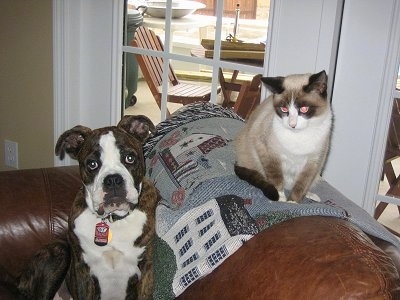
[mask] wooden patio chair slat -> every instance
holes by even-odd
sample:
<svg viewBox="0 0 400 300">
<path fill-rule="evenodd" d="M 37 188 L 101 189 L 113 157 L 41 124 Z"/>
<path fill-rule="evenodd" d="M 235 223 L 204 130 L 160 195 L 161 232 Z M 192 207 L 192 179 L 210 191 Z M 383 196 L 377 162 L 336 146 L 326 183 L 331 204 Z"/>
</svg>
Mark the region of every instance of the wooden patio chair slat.
<svg viewBox="0 0 400 300">
<path fill-rule="evenodd" d="M 176 96 L 181 96 L 185 97 L 189 96 L 200 97 L 205 97 L 208 95 L 209 91 L 209 87 L 205 86 L 201 86 L 189 84 L 181 83 L 181 84 L 174 86 L 169 89 L 169 94 L 172 94 Z"/>
<path fill-rule="evenodd" d="M 254 76 L 251 82 L 237 83 L 235 81 L 237 77 L 238 73 L 237 71 L 233 73 L 232 77 L 228 82 L 225 78 L 222 70 L 220 67 L 219 72 L 219 80 L 221 87 L 223 98 L 222 107 L 232 107 L 235 112 L 245 119 L 249 117 L 251 113 L 260 102 L 261 90 L 261 75 L 259 74 Z M 238 95 L 235 102 L 231 100 L 231 92 L 238 92 Z"/>
<path fill-rule="evenodd" d="M 400 113 L 399 109 L 400 103 L 400 99 L 395 98 L 393 105 L 391 119 L 389 129 L 386 146 L 384 162 L 383 163 L 383 173 L 382 178 L 384 174 L 385 175 L 389 184 L 389 189 L 385 194 L 391 196 L 398 198 L 400 197 L 400 174 L 398 177 L 396 174 L 392 164 L 393 160 L 400 158 Z M 375 219 L 378 219 L 383 212 L 386 207 L 387 207 L 388 203 L 384 202 L 380 202 L 376 207 L 374 215 Z M 400 207 L 398 204 L 397 206 L 400 214 Z"/>
<path fill-rule="evenodd" d="M 168 90 L 168 101 L 177 103 L 186 104 L 201 101 L 209 101 L 211 94 L 211 87 L 202 85 L 180 83 L 171 65 L 169 63 L 168 81 L 169 79 L 170 86 Z M 160 57 L 145 55 L 135 54 L 144 78 L 146 81 L 159 107 L 161 108 L 161 101 L 163 65 L 163 59 Z M 136 29 L 135 39 L 131 41 L 131 46 L 160 51 L 164 51 L 164 47 L 160 38 L 151 30 L 143 26 Z"/>
</svg>

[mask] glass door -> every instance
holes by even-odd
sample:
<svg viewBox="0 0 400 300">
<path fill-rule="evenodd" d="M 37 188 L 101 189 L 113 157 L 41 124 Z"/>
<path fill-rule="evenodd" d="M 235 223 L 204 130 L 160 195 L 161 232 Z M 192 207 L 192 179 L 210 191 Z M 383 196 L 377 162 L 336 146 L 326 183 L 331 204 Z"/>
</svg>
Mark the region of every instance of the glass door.
<svg viewBox="0 0 400 300">
<path fill-rule="evenodd" d="M 184 88 L 193 89 L 193 92 L 188 92 L 188 96 L 196 95 L 196 90 L 209 90 L 209 101 L 219 104 L 234 105 L 238 91 L 230 91 L 224 94 L 221 90 L 221 82 L 226 81 L 233 82 L 237 84 L 250 83 L 255 75 L 263 73 L 270 0 L 206 1 L 145 1 L 125 0 L 124 14 L 123 79 L 123 114 L 147 114 L 156 123 L 166 118 L 182 105 L 175 95 L 177 89 Z M 237 51 L 227 47 L 242 46 L 255 43 L 259 47 L 251 52 L 246 49 Z M 144 36 L 153 42 L 138 44 L 139 40 L 132 40 Z M 142 56 L 138 61 L 138 54 Z M 177 82 L 182 85 L 177 87 Z"/>
<path fill-rule="evenodd" d="M 400 236 L 400 65 L 398 71 L 393 90 L 393 103 L 385 152 L 382 175 L 379 187 L 379 191 L 377 199 L 377 204 L 375 212 L 375 218 L 391 230 L 397 235 Z"/>
</svg>

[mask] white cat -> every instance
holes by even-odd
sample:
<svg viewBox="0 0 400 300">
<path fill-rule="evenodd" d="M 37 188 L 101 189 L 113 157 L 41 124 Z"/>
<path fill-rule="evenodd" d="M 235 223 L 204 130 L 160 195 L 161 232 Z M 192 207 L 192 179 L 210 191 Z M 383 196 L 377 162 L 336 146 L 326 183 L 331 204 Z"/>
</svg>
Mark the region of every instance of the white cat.
<svg viewBox="0 0 400 300">
<path fill-rule="evenodd" d="M 329 101 L 327 97 L 327 76 L 324 70 L 316 74 L 290 75 L 286 77 L 262 77 L 262 81 L 273 94 L 258 106 L 236 138 L 236 159 L 235 172 L 240 178 L 261 189 L 270 200 L 285 200 L 284 189 L 290 190 L 288 201 L 300 202 L 305 196 L 313 183 L 319 176 L 324 165 L 329 148 L 333 117 Z"/>
</svg>

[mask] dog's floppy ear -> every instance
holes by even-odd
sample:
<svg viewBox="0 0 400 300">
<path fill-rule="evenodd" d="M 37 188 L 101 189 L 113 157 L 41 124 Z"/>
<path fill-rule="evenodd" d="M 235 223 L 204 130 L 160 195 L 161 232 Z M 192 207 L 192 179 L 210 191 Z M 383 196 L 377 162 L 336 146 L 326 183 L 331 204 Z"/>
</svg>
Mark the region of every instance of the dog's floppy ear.
<svg viewBox="0 0 400 300">
<path fill-rule="evenodd" d="M 118 124 L 117 127 L 121 128 L 127 132 L 139 138 L 142 142 L 142 143 L 145 142 L 148 137 L 149 137 L 150 133 L 151 133 L 155 134 L 156 130 L 155 126 L 149 118 L 143 115 L 125 115 Z"/>
<path fill-rule="evenodd" d="M 61 160 L 64 159 L 66 152 L 72 159 L 77 159 L 77 156 L 84 142 L 87 137 L 92 131 L 91 129 L 84 126 L 78 125 L 67 131 L 62 134 L 59 138 L 56 144 L 55 150 L 55 154 L 60 157 Z"/>
</svg>

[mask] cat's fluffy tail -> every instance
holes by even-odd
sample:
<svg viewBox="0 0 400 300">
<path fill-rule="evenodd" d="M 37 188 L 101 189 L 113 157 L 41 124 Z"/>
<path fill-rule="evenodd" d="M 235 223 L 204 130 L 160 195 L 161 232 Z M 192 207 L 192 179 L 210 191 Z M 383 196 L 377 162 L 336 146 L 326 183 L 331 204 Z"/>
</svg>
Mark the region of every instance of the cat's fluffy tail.
<svg viewBox="0 0 400 300">
<path fill-rule="evenodd" d="M 234 169 L 237 176 L 241 179 L 246 181 L 252 185 L 260 189 L 266 197 L 270 199 L 270 200 L 277 201 L 279 200 L 279 194 L 275 186 L 265 181 L 264 177 L 257 171 L 240 166 L 236 164 L 235 165 Z"/>
</svg>

